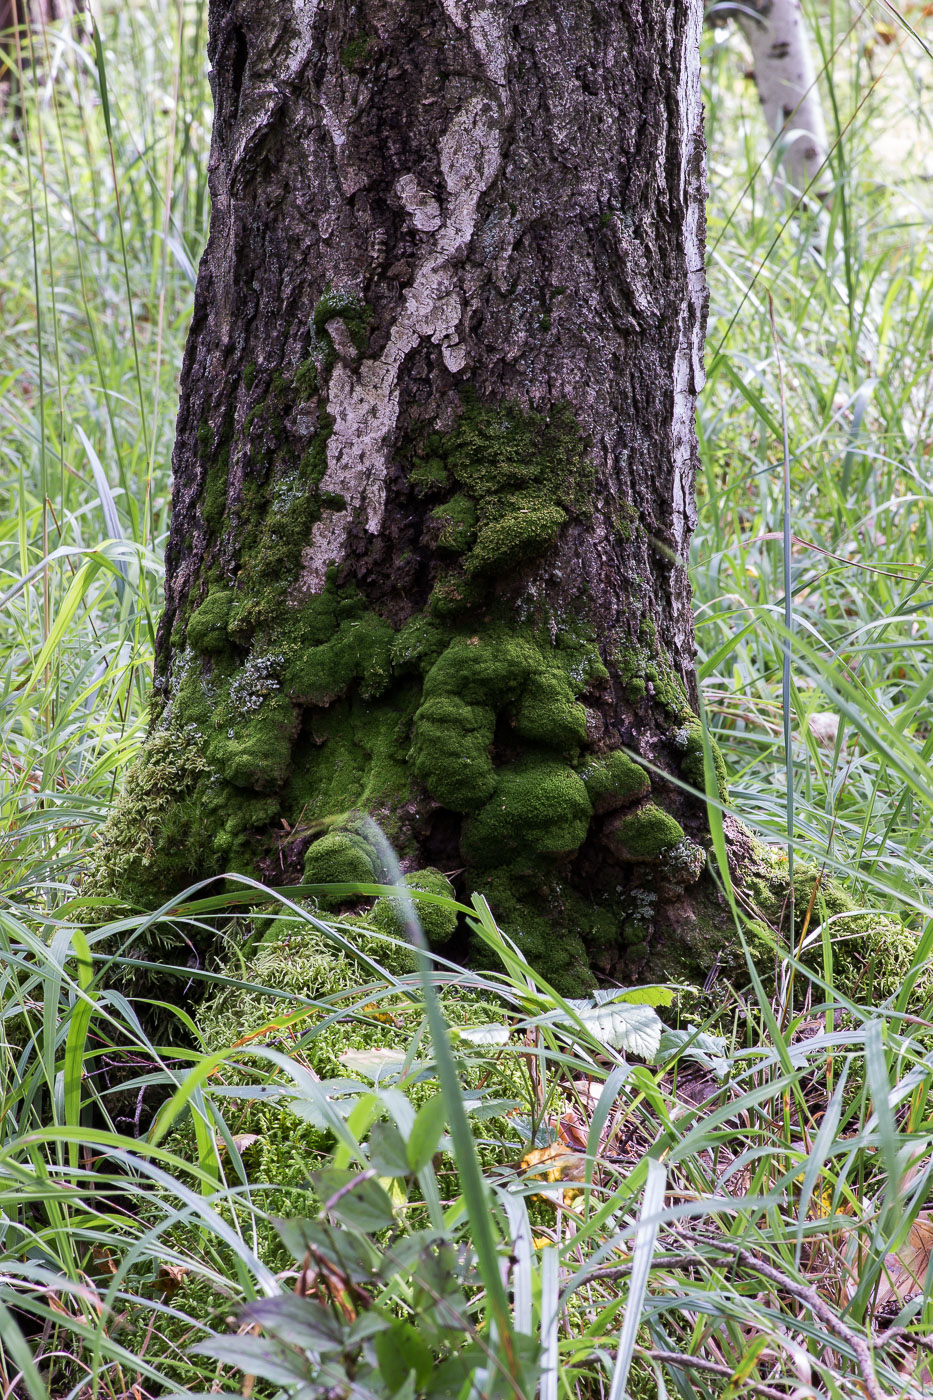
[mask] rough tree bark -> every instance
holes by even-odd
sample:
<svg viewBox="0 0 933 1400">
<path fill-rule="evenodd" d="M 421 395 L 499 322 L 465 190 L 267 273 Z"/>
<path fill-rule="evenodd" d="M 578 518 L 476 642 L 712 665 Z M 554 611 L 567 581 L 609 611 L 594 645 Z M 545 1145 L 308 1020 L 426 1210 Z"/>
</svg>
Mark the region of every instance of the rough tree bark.
<svg viewBox="0 0 933 1400">
<path fill-rule="evenodd" d="M 124 896 L 147 901 L 214 871 L 250 870 L 275 883 L 371 878 L 380 871 L 353 825 L 327 831 L 322 819 L 358 808 L 382 821 L 408 871 L 447 871 L 460 893 L 479 890 L 536 963 L 566 991 L 590 985 L 593 974 L 704 967 L 712 960 L 703 804 L 677 784 L 704 786 L 686 555 L 694 519 L 694 398 L 704 376 L 704 157 L 698 52 L 701 0 L 287 0 L 210 0 L 210 54 L 216 111 L 210 166 L 212 217 L 182 374 L 165 610 L 158 638 L 152 726 L 146 748 L 102 844 L 98 867 Z"/>
</svg>

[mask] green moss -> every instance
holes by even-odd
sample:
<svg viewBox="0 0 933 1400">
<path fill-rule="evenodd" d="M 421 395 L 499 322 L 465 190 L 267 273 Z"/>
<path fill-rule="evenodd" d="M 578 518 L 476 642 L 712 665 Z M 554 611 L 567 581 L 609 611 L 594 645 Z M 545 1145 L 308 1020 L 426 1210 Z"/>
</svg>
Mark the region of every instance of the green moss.
<svg viewBox="0 0 933 1400">
<path fill-rule="evenodd" d="M 268 794 L 281 788 L 290 772 L 292 744 L 298 728 L 298 716 L 288 695 L 278 690 L 263 695 L 259 690 L 247 690 L 244 686 L 239 692 L 229 694 L 218 710 L 206 746 L 207 755 L 212 767 L 234 786 Z M 251 709 L 241 709 L 242 703 L 250 703 Z"/>
<path fill-rule="evenodd" d="M 257 367 L 255 362 L 248 362 L 244 369 L 243 376 L 243 381 L 244 389 L 248 392 L 252 387 L 256 374 Z"/>
<path fill-rule="evenodd" d="M 491 520 L 479 531 L 476 544 L 466 563 L 468 574 L 499 575 L 544 554 L 556 539 L 561 526 L 567 521 L 567 513 L 559 506 L 539 503 L 532 493 L 517 493 L 510 499 L 510 509 L 499 518 Z"/>
<path fill-rule="evenodd" d="M 431 669 L 450 642 L 449 632 L 444 626 L 428 615 L 420 614 L 413 617 L 395 634 L 390 651 L 390 661 L 396 673 L 417 671 L 424 675 Z"/>
<path fill-rule="evenodd" d="M 458 917 L 456 910 L 447 906 L 423 900 L 416 900 L 417 914 L 427 941 L 433 947 L 444 946 L 457 929 Z M 404 883 L 415 893 L 424 893 L 452 901 L 456 898 L 453 886 L 448 878 L 440 871 L 430 867 L 405 876 Z M 404 918 L 398 899 L 380 898 L 374 905 L 370 918 L 373 925 L 386 933 L 399 938 L 404 937 Z"/>
<path fill-rule="evenodd" d="M 361 72 L 368 62 L 372 51 L 377 42 L 374 35 L 364 33 L 350 40 L 340 51 L 340 61 L 343 67 L 350 72 L 357 73 Z"/>
<path fill-rule="evenodd" d="M 206 654 L 223 654 L 229 650 L 230 642 L 228 631 L 231 615 L 237 596 L 232 589 L 213 588 L 208 594 L 207 598 L 190 616 L 187 626 L 187 640 L 196 651 Z"/>
<path fill-rule="evenodd" d="M 647 802 L 631 813 L 612 819 L 606 828 L 606 840 L 613 852 L 622 860 L 647 861 L 657 860 L 674 846 L 684 840 L 684 831 L 674 817 L 651 801 Z"/>
<path fill-rule="evenodd" d="M 408 799 L 412 776 L 407 759 L 413 713 L 419 696 L 416 685 L 411 682 L 398 686 L 376 706 L 356 694 L 314 714 L 293 751 L 293 774 L 282 795 L 283 810 L 292 824 L 360 809 L 374 814 L 397 844 L 400 838 L 393 825 L 395 811 Z"/>
<path fill-rule="evenodd" d="M 579 900 L 547 871 L 528 864 L 516 863 L 479 875 L 474 886 L 488 901 L 496 919 L 527 960 L 555 989 L 568 996 L 583 996 L 592 989 L 594 982 L 585 938 L 602 919 L 590 902 Z M 471 948 L 472 960 L 480 966 L 488 966 L 491 955 L 485 945 L 476 939 Z"/>
<path fill-rule="evenodd" d="M 442 459 L 435 455 L 426 460 L 419 457 L 414 458 L 409 476 L 409 480 L 420 496 L 441 490 L 449 485 L 450 477 Z"/>
<path fill-rule="evenodd" d="M 214 535 L 220 531 L 226 513 L 229 481 L 230 449 L 232 432 L 229 426 L 224 429 L 215 447 L 213 440 L 213 434 L 207 422 L 202 422 L 198 430 L 199 454 L 206 465 L 201 497 L 201 516 Z"/>
<path fill-rule="evenodd" d="M 365 353 L 368 343 L 373 311 L 353 292 L 347 289 L 336 288 L 328 284 L 314 309 L 312 324 L 315 335 L 322 346 L 322 367 L 326 373 L 334 363 L 335 351 L 326 327 L 329 322 L 338 318 L 344 324 L 355 350 L 361 355 Z"/>
<path fill-rule="evenodd" d="M 584 515 L 588 509 L 587 488 L 592 476 L 584 439 L 569 408 L 556 405 L 549 415 L 523 411 L 514 405 L 489 405 L 468 394 L 454 429 L 445 436 L 434 435 L 418 457 L 411 478 L 422 491 L 441 485 L 448 474 L 460 488 L 453 498 L 459 512 L 463 498 L 471 499 L 476 509 L 476 543 L 468 542 L 462 531 L 456 539 L 465 545 L 461 575 L 451 571 L 439 578 L 431 604 L 442 616 L 482 605 L 492 582 L 545 554 L 570 516 Z M 440 506 L 433 513 L 442 519 L 445 507 Z"/>
<path fill-rule="evenodd" d="M 556 760 L 530 756 L 496 771 L 496 787 L 490 800 L 464 823 L 460 847 L 469 864 L 482 868 L 496 867 L 510 856 L 521 852 L 557 857 L 571 855 L 585 841 L 592 812 L 583 781 L 572 769 Z"/>
<path fill-rule="evenodd" d="M 455 812 L 465 813 L 479 808 L 494 793 L 496 781 L 489 750 L 495 730 L 495 712 L 488 706 L 471 704 L 454 694 L 440 694 L 425 699 L 417 710 L 411 754 L 414 772 L 437 802 Z"/>
<path fill-rule="evenodd" d="M 364 839 L 352 833 L 331 832 L 321 837 L 308 848 L 304 863 L 304 881 L 310 884 L 371 884 L 378 878 L 372 850 Z"/>
<path fill-rule="evenodd" d="M 546 664 L 529 675 L 516 706 L 513 727 L 516 734 L 527 742 L 544 746 L 575 756 L 579 748 L 586 740 L 586 713 L 584 707 L 576 701 L 572 682 L 567 674 L 556 666 L 546 667 Z"/>
<path fill-rule="evenodd" d="M 364 698 L 375 698 L 385 691 L 391 676 L 390 650 L 394 639 L 393 630 L 373 612 L 366 608 L 363 598 L 355 589 L 338 589 L 332 572 L 320 594 L 314 596 L 288 616 L 286 687 L 299 703 L 322 706 L 346 694 L 352 684 L 357 683 Z"/>
<path fill-rule="evenodd" d="M 313 358 L 309 356 L 300 363 L 293 378 L 293 383 L 296 399 L 300 404 L 313 398 L 319 389 L 317 367 Z"/>
<path fill-rule="evenodd" d="M 475 541 L 476 509 L 472 500 L 462 494 L 457 494 L 442 506 L 436 507 L 430 514 L 430 519 L 437 522 L 439 527 L 436 533 L 435 547 L 441 550 L 459 554 L 466 552 Z"/>
<path fill-rule="evenodd" d="M 683 755 L 680 766 L 684 778 L 699 792 L 706 792 L 703 734 L 701 723 L 691 714 L 688 723 L 676 730 L 673 737 L 674 745 Z M 710 746 L 720 800 L 725 803 L 728 799 L 728 777 L 722 753 L 714 740 L 710 737 Z"/>
<path fill-rule="evenodd" d="M 580 774 L 595 813 L 601 814 L 629 804 L 647 795 L 650 791 L 650 781 L 644 769 L 621 750 L 615 750 L 606 756 L 590 760 Z"/>
<path fill-rule="evenodd" d="M 91 860 L 90 882 L 99 892 L 115 891 L 128 903 L 147 904 L 211 871 L 212 832 L 203 822 L 199 796 L 204 776 L 210 771 L 197 726 L 181 726 L 171 731 L 164 729 L 153 734 L 129 775 L 124 790 L 116 801 Z"/>
</svg>

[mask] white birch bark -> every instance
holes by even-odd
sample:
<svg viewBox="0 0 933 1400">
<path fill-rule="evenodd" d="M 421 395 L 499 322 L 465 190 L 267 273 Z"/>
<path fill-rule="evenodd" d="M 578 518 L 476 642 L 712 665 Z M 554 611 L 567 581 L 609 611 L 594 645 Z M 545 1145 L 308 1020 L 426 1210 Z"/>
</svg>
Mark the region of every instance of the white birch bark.
<svg viewBox="0 0 933 1400">
<path fill-rule="evenodd" d="M 743 0 L 739 3 L 715 4 L 707 8 L 707 15 L 717 18 L 734 17 L 751 48 L 756 85 L 769 128 L 777 139 L 787 183 L 794 195 L 805 193 L 825 200 L 831 185 L 827 167 L 828 143 L 810 36 L 801 9 L 800 0 Z"/>
</svg>

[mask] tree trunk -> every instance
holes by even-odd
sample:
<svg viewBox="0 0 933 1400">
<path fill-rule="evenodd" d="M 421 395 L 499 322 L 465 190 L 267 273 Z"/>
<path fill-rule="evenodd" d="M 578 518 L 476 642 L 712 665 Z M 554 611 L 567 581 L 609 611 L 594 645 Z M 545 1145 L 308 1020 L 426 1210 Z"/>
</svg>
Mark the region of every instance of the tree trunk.
<svg viewBox="0 0 933 1400">
<path fill-rule="evenodd" d="M 17 45 L 16 27 L 28 24 L 39 26 L 74 15 L 84 9 L 84 0 L 0 0 L 0 89 L 6 89 L 16 73 L 16 86 L 21 84 L 21 75 L 17 73 L 18 66 L 29 62 L 29 50 L 28 37 L 24 35 Z"/>
<path fill-rule="evenodd" d="M 812 47 L 799 0 L 715 0 L 706 11 L 715 20 L 734 16 L 751 49 L 755 80 L 766 121 L 775 138 L 789 185 L 795 194 L 807 193 L 825 201 L 831 190 L 831 172 L 828 168 L 828 142 Z"/>
<path fill-rule="evenodd" d="M 694 397 L 704 375 L 704 153 L 698 59 L 701 0 L 330 0 L 211 0 L 209 53 L 216 110 L 210 168 L 212 215 L 182 374 L 165 610 L 158 637 L 153 719 L 146 750 L 101 846 L 101 869 L 122 894 L 146 901 L 213 872 L 248 869 L 275 883 L 371 879 L 381 873 L 353 824 L 327 831 L 324 818 L 363 809 L 382 823 L 408 871 L 441 868 L 464 896 L 479 890 L 536 964 L 566 992 L 590 986 L 594 971 L 621 977 L 713 961 L 703 923 L 705 806 L 676 783 L 704 786 L 686 553 L 694 520 Z"/>
<path fill-rule="evenodd" d="M 83 0 L 0 0 L 0 34 L 5 34 L 17 25 L 25 23 L 41 24 L 67 17 L 84 8 Z"/>
</svg>

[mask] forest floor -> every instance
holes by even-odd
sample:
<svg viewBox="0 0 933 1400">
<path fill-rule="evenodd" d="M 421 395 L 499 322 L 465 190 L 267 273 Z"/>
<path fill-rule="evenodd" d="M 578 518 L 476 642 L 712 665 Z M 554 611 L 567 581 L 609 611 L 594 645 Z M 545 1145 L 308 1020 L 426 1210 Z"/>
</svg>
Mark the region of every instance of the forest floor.
<svg viewBox="0 0 933 1400">
<path fill-rule="evenodd" d="M 171 916 L 182 936 L 232 916 L 254 941 L 216 971 L 182 969 L 147 1033 L 109 974 L 154 916 L 110 918 L 81 893 L 80 873 L 145 731 L 154 633 L 160 607 L 177 381 L 206 221 L 210 118 L 204 0 L 167 7 L 137 0 L 102 7 L 100 40 L 39 37 L 21 100 L 0 113 L 0 601 L 0 1378 L 5 1396 L 155 1396 L 169 1393 L 556 1396 L 923 1396 L 933 1383 L 933 1213 L 927 1207 L 933 1143 L 933 900 L 933 617 L 933 16 L 929 5 L 856 11 L 835 0 L 817 12 L 832 149 L 832 206 L 807 212 L 780 190 L 740 39 L 728 28 L 703 36 L 710 175 L 708 380 L 699 412 L 702 469 L 692 567 L 704 717 L 730 768 L 732 809 L 802 873 L 797 943 L 736 987 L 636 989 L 629 998 L 568 1004 L 539 985 L 481 903 L 464 911 L 494 953 L 499 972 L 420 967 L 402 937 L 406 910 L 383 896 L 375 930 L 245 884 L 240 896 L 194 898 Z M 812 888 L 824 869 L 888 924 L 884 944 L 868 948 Z M 457 912 L 422 900 L 424 921 Z"/>
</svg>

